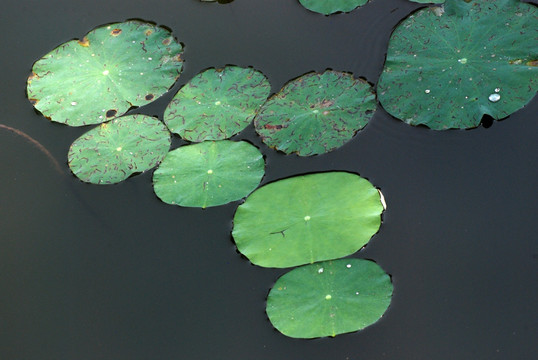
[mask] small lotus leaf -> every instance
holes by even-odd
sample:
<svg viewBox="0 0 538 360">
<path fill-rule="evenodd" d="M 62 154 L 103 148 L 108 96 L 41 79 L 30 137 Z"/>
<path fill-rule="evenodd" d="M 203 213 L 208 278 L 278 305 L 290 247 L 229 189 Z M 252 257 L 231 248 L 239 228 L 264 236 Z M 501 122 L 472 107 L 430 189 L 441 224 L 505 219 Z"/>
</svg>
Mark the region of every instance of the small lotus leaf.
<svg viewBox="0 0 538 360">
<path fill-rule="evenodd" d="M 239 251 L 254 264 L 265 267 L 289 267 L 346 256 L 355 252 L 365 245 L 380 227 L 383 208 L 378 190 L 367 180 L 357 175 L 344 172 L 331 172 L 298 176 L 282 180 L 263 186 L 248 197 L 244 204 L 239 206 L 234 217 L 234 226 L 232 234 Z"/>
<path fill-rule="evenodd" d="M 74 174 L 83 181 L 96 184 L 108 184 L 117 183 L 124 180 L 134 173 L 143 172 L 155 166 L 164 158 L 170 147 L 171 141 L 169 132 L 163 123 L 155 118 L 143 115 L 130 115 L 115 119 L 90 130 L 74 141 L 69 150 L 68 158 L 69 166 Z"/>
<path fill-rule="evenodd" d="M 369 0 L 299 0 L 302 5 L 306 8 L 314 12 L 315 12 L 327 15 L 338 12 L 348 12 L 354 9 L 367 3 Z"/>
<path fill-rule="evenodd" d="M 159 167 L 154 173 L 153 179 L 155 194 L 166 203 L 188 207 L 199 207 L 203 208 L 225 204 L 245 197 L 257 187 L 263 176 L 265 163 L 262 155 L 256 147 L 244 141 L 237 142 L 224 140 L 220 141 L 209 141 L 181 147 L 170 152 Z"/>
<path fill-rule="evenodd" d="M 266 77 L 261 73 L 251 68 L 243 68 L 235 66 L 227 66 L 222 69 L 208 69 L 196 76 L 177 93 L 165 111 L 164 120 L 171 132 L 179 134 L 183 138 L 190 141 L 199 142 L 207 140 L 220 140 L 228 138 L 243 130 L 251 122 L 261 105 L 267 100 L 271 87 Z"/>
<path fill-rule="evenodd" d="M 376 108 L 375 95 L 370 85 L 362 79 L 354 79 L 352 74 L 329 70 L 322 73 L 308 73 L 288 83 L 265 103 L 254 120 L 256 130 L 266 144 L 288 154 L 295 152 L 301 156 L 307 156 L 325 153 L 333 150 L 341 146 L 352 138 L 356 132 L 364 127 L 372 116 Z"/>
<path fill-rule="evenodd" d="M 128 21 L 108 25 L 97 28 L 88 33 L 82 40 L 71 40 L 61 45 L 37 61 L 33 66 L 32 73 L 28 79 L 27 94 L 36 109 L 53 121 L 75 126 L 101 123 L 126 112 L 130 107 L 145 105 L 165 93 L 176 82 L 182 68 L 182 47 L 166 29 L 151 24 L 138 21 Z"/>
<path fill-rule="evenodd" d="M 538 88 L 538 38 L 535 33 L 538 26 L 538 12 L 536 6 L 515 0 L 447 0 L 443 6 L 422 9 L 407 18 L 396 28 L 391 37 L 384 69 L 379 81 L 377 91 L 380 102 L 390 114 L 412 125 L 423 124 L 435 130 L 454 128 L 471 128 L 479 125 L 485 113 L 496 119 L 504 118 L 527 104 L 535 95 Z"/>
<path fill-rule="evenodd" d="M 390 277 L 375 263 L 371 261 L 358 259 L 340 259 L 303 266 L 290 271 L 278 279 L 268 296 L 266 310 L 269 318 L 274 327 L 286 336 L 297 338 L 312 338 L 330 336 L 356 331 L 364 328 L 378 321 L 390 305 L 393 289 Z"/>
</svg>

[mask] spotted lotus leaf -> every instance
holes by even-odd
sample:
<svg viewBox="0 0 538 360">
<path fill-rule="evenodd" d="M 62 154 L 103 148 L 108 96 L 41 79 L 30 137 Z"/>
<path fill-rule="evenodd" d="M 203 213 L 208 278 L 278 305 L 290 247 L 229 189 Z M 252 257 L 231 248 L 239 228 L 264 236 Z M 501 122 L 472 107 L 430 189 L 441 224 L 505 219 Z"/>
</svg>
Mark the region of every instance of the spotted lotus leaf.
<svg viewBox="0 0 538 360">
<path fill-rule="evenodd" d="M 425 125 L 436 130 L 455 128 L 470 128 L 478 126 L 486 113 L 495 119 L 504 118 L 527 104 L 535 95 L 538 88 L 538 38 L 535 33 L 538 28 L 538 12 L 536 6 L 515 0 L 447 0 L 443 6 L 436 6 L 420 10 L 405 19 L 394 31 L 391 37 L 384 69 L 379 81 L 377 90 L 380 103 L 392 115 L 412 125 Z"/>
<path fill-rule="evenodd" d="M 307 265 L 294 269 L 279 278 L 268 295 L 266 309 L 269 318 L 274 327 L 286 336 L 297 338 L 311 338 L 331 336 L 360 330 L 378 321 L 390 305 L 393 289 L 390 277 L 382 268 L 372 261 L 359 259 L 340 259 Z"/>
<path fill-rule="evenodd" d="M 164 157 L 170 148 L 171 141 L 169 132 L 162 122 L 155 118 L 143 115 L 128 115 L 100 125 L 94 129 L 90 130 L 74 141 L 69 150 L 68 157 L 69 166 L 74 174 L 83 181 L 96 184 L 113 184 L 124 180 L 135 173 L 146 171 L 157 165 Z"/>
<path fill-rule="evenodd" d="M 356 132 L 364 127 L 373 115 L 376 108 L 375 94 L 370 84 L 361 79 L 356 79 L 349 73 L 328 70 L 322 73 L 309 73 L 289 82 L 276 94 L 269 99 L 262 107 L 254 121 L 256 131 L 267 145 L 288 154 L 295 153 L 301 156 L 307 156 L 325 153 L 334 150 L 350 140 Z"/>
<path fill-rule="evenodd" d="M 298 0 L 303 6 L 311 11 L 327 15 L 338 12 L 348 12 L 354 9 L 367 3 L 369 0 Z"/>
<path fill-rule="evenodd" d="M 176 82 L 182 68 L 182 45 L 178 43 L 167 29 L 139 21 L 129 21 L 97 27 L 80 40 L 71 40 L 59 46 L 41 58 L 34 64 L 27 83 L 27 94 L 36 109 L 53 121 L 75 126 L 100 123 L 123 114 L 131 107 L 144 105 L 156 99 L 168 90 Z"/>
<path fill-rule="evenodd" d="M 241 131 L 249 125 L 262 104 L 266 101 L 270 91 L 270 85 L 266 77 L 261 73 L 251 68 L 243 68 L 235 66 L 227 66 L 222 69 L 208 69 L 197 75 L 176 94 L 164 113 L 164 120 L 171 132 L 179 134 L 183 138 L 190 141 L 197 142 L 208 140 L 220 140 L 228 138 Z"/>
<path fill-rule="evenodd" d="M 168 153 L 159 167 L 154 173 L 153 178 L 154 190 L 157 196 L 165 203 L 189 207 L 200 207 L 204 208 L 221 205 L 238 200 L 246 196 L 258 186 L 264 174 L 265 163 L 262 155 L 256 147 L 244 141 L 236 142 L 225 140 L 219 141 L 209 141 L 180 147 Z"/>
</svg>

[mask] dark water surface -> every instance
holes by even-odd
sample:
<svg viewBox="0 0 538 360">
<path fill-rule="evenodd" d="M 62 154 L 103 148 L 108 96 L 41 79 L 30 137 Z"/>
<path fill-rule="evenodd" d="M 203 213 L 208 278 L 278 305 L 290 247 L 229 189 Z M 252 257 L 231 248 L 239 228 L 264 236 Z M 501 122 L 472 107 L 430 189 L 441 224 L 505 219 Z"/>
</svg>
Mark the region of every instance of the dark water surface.
<svg viewBox="0 0 538 360">
<path fill-rule="evenodd" d="M 373 259 L 392 275 L 395 289 L 392 304 L 382 320 L 364 330 L 330 339 L 292 340 L 274 330 L 264 312 L 266 295 L 276 279 L 287 270 L 258 268 L 236 253 L 230 234 L 236 203 L 205 210 L 174 207 L 160 202 L 152 191 L 151 171 L 114 186 L 86 185 L 70 174 L 65 160 L 70 143 L 89 128 L 73 128 L 51 123 L 35 112 L 25 97 L 25 82 L 34 61 L 64 41 L 81 36 L 98 25 L 137 17 L 166 25 L 186 45 L 184 74 L 169 94 L 137 112 L 161 116 L 166 105 L 178 88 L 204 68 L 229 64 L 255 67 L 267 75 L 275 92 L 287 81 L 312 70 L 341 69 L 376 83 L 382 68 L 388 39 L 395 24 L 421 5 L 402 0 L 375 0 L 353 13 L 326 17 L 306 11 L 296 0 L 238 0 L 226 5 L 188 0 L 5 1 L 0 9 L 2 89 L 0 99 L 3 124 L 24 131 L 45 146 L 66 172 L 60 175 L 49 159 L 37 148 L 11 132 L 0 128 L 0 360 L 180 359 L 533 359 L 537 351 L 538 218 L 538 99 L 506 120 L 472 130 L 437 132 L 408 126 L 379 109 L 371 123 L 343 148 L 329 154 L 308 158 L 279 154 L 262 144 L 251 126 L 234 138 L 251 140 L 267 156 L 265 183 L 301 173 L 329 170 L 345 170 L 361 174 L 382 189 L 388 204 L 381 230 L 364 250 L 352 256 Z"/>
</svg>

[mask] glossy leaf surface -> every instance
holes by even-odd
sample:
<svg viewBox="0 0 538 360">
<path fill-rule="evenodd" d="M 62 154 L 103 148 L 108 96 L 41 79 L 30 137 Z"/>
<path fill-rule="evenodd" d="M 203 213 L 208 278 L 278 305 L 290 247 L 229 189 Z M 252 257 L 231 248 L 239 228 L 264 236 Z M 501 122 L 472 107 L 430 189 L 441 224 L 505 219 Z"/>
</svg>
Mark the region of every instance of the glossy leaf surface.
<svg viewBox="0 0 538 360">
<path fill-rule="evenodd" d="M 74 141 L 69 150 L 68 157 L 69 166 L 74 174 L 82 181 L 97 184 L 108 184 L 117 183 L 124 180 L 134 173 L 143 172 L 155 166 L 164 158 L 170 147 L 171 141 L 169 132 L 162 122 L 155 118 L 143 115 L 130 115 L 115 119 L 90 130 Z"/>
<path fill-rule="evenodd" d="M 471 128 L 479 125 L 483 115 L 487 114 L 496 119 L 504 118 L 527 104 L 535 95 L 538 88 L 538 38 L 535 33 L 538 26 L 538 12 L 536 6 L 515 0 L 473 0 L 468 2 L 460 0 L 447 0 L 443 6 L 422 9 L 405 19 L 395 30 L 391 37 L 385 66 L 377 88 L 379 101 L 390 114 L 412 125 L 423 124 L 435 130 L 454 128 Z"/>
<path fill-rule="evenodd" d="M 243 68 L 235 66 L 228 66 L 222 69 L 208 69 L 196 76 L 177 93 L 165 111 L 164 119 L 171 132 L 179 134 L 184 139 L 195 142 L 226 139 L 241 131 L 248 126 L 263 103 L 267 100 L 271 87 L 266 77 L 261 73 L 251 68 Z"/>
<path fill-rule="evenodd" d="M 264 186 L 257 190 L 246 199 L 245 203 L 239 206 L 234 217 L 234 226 L 232 234 L 239 251 L 249 259 L 253 264 L 265 267 L 289 267 L 347 256 L 362 248 L 378 230 L 381 222 L 381 214 L 383 210 L 378 190 L 367 180 L 357 175 L 344 172 L 330 172 L 298 176 L 274 182 Z"/>
<path fill-rule="evenodd" d="M 245 197 L 257 187 L 263 176 L 265 163 L 262 155 L 256 147 L 244 141 L 238 142 L 224 140 L 220 141 L 209 141 L 181 147 L 170 152 L 168 154 L 154 174 L 153 178 L 155 194 L 166 203 L 188 207 L 208 207 L 222 205 Z"/>
<path fill-rule="evenodd" d="M 140 106 L 151 102 L 167 91 L 176 82 L 182 68 L 182 47 L 166 29 L 138 21 L 128 21 L 95 28 L 82 39 L 68 41 L 47 54 L 33 65 L 32 74 L 28 79 L 27 94 L 36 109 L 53 121 L 75 126 L 101 123 L 124 113 L 133 106 Z"/>
<path fill-rule="evenodd" d="M 354 9 L 367 3 L 369 0 L 299 0 L 302 5 L 306 8 L 314 12 L 315 12 L 327 15 L 338 12 L 348 12 Z"/>
<path fill-rule="evenodd" d="M 288 154 L 295 153 L 301 156 L 307 156 L 325 153 L 333 150 L 341 146 L 352 138 L 357 131 L 361 129 L 367 124 L 376 108 L 375 95 L 371 86 L 365 81 L 361 79 L 354 79 L 352 74 L 329 70 L 322 73 L 309 73 L 289 82 L 277 94 L 273 96 L 263 105 L 254 122 L 256 130 L 267 145 Z"/>
<path fill-rule="evenodd" d="M 279 278 L 268 295 L 266 312 L 274 327 L 286 336 L 297 338 L 312 338 L 330 336 L 356 331 L 364 328 L 376 322 L 384 313 L 390 304 L 393 288 L 390 277 L 375 262 L 359 259 L 340 259 L 307 265 L 294 269 Z"/>
</svg>

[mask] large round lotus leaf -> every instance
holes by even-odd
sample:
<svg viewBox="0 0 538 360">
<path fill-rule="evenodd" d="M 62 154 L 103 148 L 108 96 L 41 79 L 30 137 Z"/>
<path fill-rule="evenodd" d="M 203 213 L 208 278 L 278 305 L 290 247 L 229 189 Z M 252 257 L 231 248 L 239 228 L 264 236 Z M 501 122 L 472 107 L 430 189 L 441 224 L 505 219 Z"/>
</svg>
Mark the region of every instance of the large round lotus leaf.
<svg viewBox="0 0 538 360">
<path fill-rule="evenodd" d="M 68 157 L 69 165 L 73 173 L 83 181 L 96 184 L 108 184 L 117 183 L 124 180 L 134 173 L 143 172 L 155 166 L 164 158 L 170 147 L 171 141 L 169 132 L 163 123 L 155 118 L 143 115 L 129 115 L 105 123 L 87 132 L 73 142 L 69 150 Z"/>
<path fill-rule="evenodd" d="M 81 40 L 71 40 L 61 45 L 36 62 L 28 79 L 27 93 L 30 100 L 41 113 L 53 121 L 75 126 L 100 123 L 126 112 L 130 107 L 145 105 L 165 93 L 174 83 L 179 76 L 182 66 L 181 52 L 183 48 L 166 29 L 138 21 L 121 22 L 97 28 L 90 32 Z"/>
<path fill-rule="evenodd" d="M 391 37 L 385 66 L 379 82 L 377 91 L 380 102 L 389 113 L 407 123 L 414 125 L 422 124 L 437 130 L 452 128 L 471 128 L 479 125 L 485 113 L 496 119 L 504 118 L 524 106 L 535 96 L 538 86 L 538 38 L 535 33 L 538 26 L 538 12 L 536 6 L 515 0 L 447 0 L 444 6 L 422 9 L 405 19 L 395 30 Z"/>
<path fill-rule="evenodd" d="M 251 68 L 243 68 L 235 66 L 228 66 L 222 69 L 209 69 L 199 74 L 195 77 L 178 92 L 164 113 L 164 120 L 171 131 L 178 134 L 183 138 L 190 141 L 199 142 L 207 140 L 220 140 L 228 138 L 241 131 L 249 125 L 261 105 L 266 101 L 271 89 L 269 82 L 263 74 Z"/>
<path fill-rule="evenodd" d="M 357 175 L 344 172 L 329 172 L 293 177 L 269 184 L 257 190 L 237 209 L 234 219 L 234 226 L 232 234 L 239 250 L 254 264 L 265 267 L 288 267 L 346 256 L 355 252 L 365 245 L 378 230 L 380 226 L 383 208 L 378 190 L 367 180 Z"/>
<path fill-rule="evenodd" d="M 312 338 L 336 335 L 360 330 L 376 322 L 384 313 L 390 305 L 393 288 L 390 277 L 378 265 L 371 261 L 356 259 L 340 259 L 307 265 L 294 269 L 278 279 L 268 296 L 267 303 L 267 314 L 273 326 L 286 336 L 297 338 Z"/>
<path fill-rule="evenodd" d="M 153 178 L 155 194 L 164 202 L 187 207 L 199 207 L 203 208 L 225 204 L 245 197 L 257 187 L 264 174 L 264 158 L 257 148 L 244 141 L 238 142 L 223 140 L 221 141 L 210 141 L 181 147 L 168 153 L 168 154 L 154 174 Z"/>
<path fill-rule="evenodd" d="M 295 152 L 299 155 L 304 156 L 326 153 L 339 147 L 351 139 L 358 130 L 364 127 L 372 116 L 376 107 L 375 96 L 371 87 L 366 81 L 359 79 L 354 79 L 351 74 L 329 70 L 322 73 L 308 73 L 288 83 L 276 94 L 265 103 L 254 120 L 256 130 L 266 144 L 288 154 Z"/>
<path fill-rule="evenodd" d="M 327 15 L 338 12 L 348 12 L 354 9 L 367 3 L 369 0 L 299 0 L 302 5 L 306 8 L 314 12 L 315 12 Z"/>
</svg>

